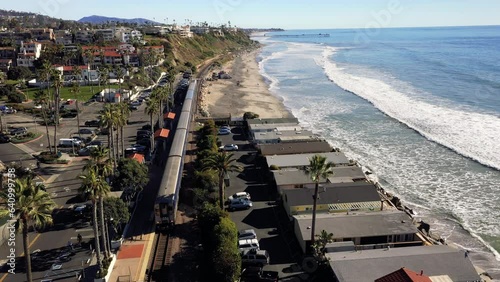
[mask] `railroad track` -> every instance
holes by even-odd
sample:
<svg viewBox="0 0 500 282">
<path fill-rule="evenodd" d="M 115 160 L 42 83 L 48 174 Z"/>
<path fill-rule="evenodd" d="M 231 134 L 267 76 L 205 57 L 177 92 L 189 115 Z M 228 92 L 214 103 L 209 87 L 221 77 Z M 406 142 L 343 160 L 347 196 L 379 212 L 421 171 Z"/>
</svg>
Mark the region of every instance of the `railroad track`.
<svg viewBox="0 0 500 282">
<path fill-rule="evenodd" d="M 165 281 L 166 277 L 167 271 L 166 267 L 168 263 L 166 258 L 169 245 L 168 243 L 169 235 L 160 232 L 155 235 L 155 240 L 154 251 L 153 251 L 150 259 L 151 263 L 148 273 L 148 277 L 147 282 L 155 281 L 159 282 L 161 281 Z"/>
</svg>

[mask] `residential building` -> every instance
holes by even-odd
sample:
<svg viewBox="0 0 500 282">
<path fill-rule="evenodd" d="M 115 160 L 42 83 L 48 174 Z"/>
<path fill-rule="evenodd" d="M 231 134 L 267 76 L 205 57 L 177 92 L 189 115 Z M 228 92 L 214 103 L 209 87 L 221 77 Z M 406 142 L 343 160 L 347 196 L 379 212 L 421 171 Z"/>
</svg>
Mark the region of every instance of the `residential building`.
<svg viewBox="0 0 500 282">
<path fill-rule="evenodd" d="M 141 32 L 137 30 L 133 30 L 129 28 L 128 29 L 122 28 L 120 28 L 116 33 L 116 37 L 120 42 L 125 43 L 130 43 L 134 41 L 134 40 L 141 41 L 142 41 L 143 37 Z"/>
<path fill-rule="evenodd" d="M 182 38 L 190 38 L 193 36 L 193 32 L 191 30 L 189 25 L 181 26 L 177 25 L 173 25 L 173 27 L 172 32 L 175 33 L 179 34 Z"/>
<path fill-rule="evenodd" d="M 303 129 L 299 124 L 289 123 L 284 123 L 280 124 L 258 124 L 250 125 L 249 128 L 250 135 L 252 139 L 259 133 L 282 131 L 302 131 Z"/>
<path fill-rule="evenodd" d="M 302 130 L 304 131 L 282 131 L 262 132 L 256 133 L 253 139 L 252 143 L 256 146 L 263 144 L 290 143 L 289 142 L 295 143 L 298 142 L 309 142 L 320 141 L 322 140 L 319 135 L 315 135 L 312 131 Z"/>
<path fill-rule="evenodd" d="M 257 118 L 255 119 L 247 119 L 246 122 L 249 128 L 253 125 L 258 124 L 299 124 L 299 122 L 297 118 Z"/>
<path fill-rule="evenodd" d="M 383 202 L 374 184 L 364 182 L 357 183 L 321 184 L 317 204 L 317 213 L 345 213 L 357 211 L 371 212 L 372 211 L 382 211 L 384 206 Z M 284 208 L 289 216 L 301 214 L 311 214 L 313 209 L 314 184 L 307 184 L 312 188 L 300 188 L 284 189 L 280 190 L 282 197 Z"/>
<path fill-rule="evenodd" d="M 75 32 L 75 43 L 89 43 L 93 42 L 93 40 L 94 32 L 91 30 L 79 30 Z"/>
<path fill-rule="evenodd" d="M 476 282 L 482 281 L 476 270 L 470 260 L 467 251 L 445 245 L 433 245 L 431 246 L 419 246 L 399 248 L 376 249 L 359 251 L 341 252 L 335 252 L 327 253 L 326 256 L 333 271 L 334 275 L 331 281 L 344 282 L 372 282 L 403 267 L 407 269 L 414 269 L 427 276 L 433 281 Z"/>
<path fill-rule="evenodd" d="M 55 39 L 54 30 L 50 28 L 34 28 L 29 30 L 32 36 L 32 39 L 39 41 L 43 40 L 54 41 Z"/>
<path fill-rule="evenodd" d="M 14 47 L 0 47 L 0 70 L 5 72 L 9 70 L 12 66 L 13 67 L 15 62 L 17 62 L 17 56 L 16 48 Z"/>
<path fill-rule="evenodd" d="M 404 267 L 401 268 L 389 274 L 375 280 L 375 282 L 392 282 L 396 281 L 401 282 L 432 282 L 432 281 L 428 276 L 424 274 L 422 269 L 419 274 L 418 273 Z M 438 280 L 443 282 L 447 282 L 447 280 Z M 451 278 L 448 282 L 452 282 Z"/>
<path fill-rule="evenodd" d="M 201 35 L 204 34 L 208 34 L 210 31 L 209 27 L 203 26 L 193 26 L 192 28 L 191 26 L 191 31 L 195 34 Z"/>
<path fill-rule="evenodd" d="M 323 230 L 329 233 L 333 233 L 333 237 L 334 241 L 339 242 L 352 241 L 358 250 L 363 250 L 379 248 L 396 247 L 401 247 L 418 246 L 422 245 L 425 240 L 410 217 L 404 212 L 397 210 L 386 210 L 375 212 L 349 212 L 340 214 L 332 213 L 318 213 L 316 219 L 315 234 L 319 235 Z M 295 234 L 304 253 L 309 248 L 310 244 L 311 234 L 312 214 L 293 215 Z M 377 278 L 389 273 L 388 271 L 374 277 Z M 360 280 L 347 280 L 350 281 L 362 281 Z"/>
<path fill-rule="evenodd" d="M 307 142 L 293 142 L 283 143 L 267 144 L 263 144 L 259 145 L 260 154 L 264 156 L 276 155 L 297 154 L 314 153 L 318 153 L 331 152 L 332 149 L 328 142 L 321 140 L 317 141 Z"/>
<path fill-rule="evenodd" d="M 212 28 L 211 31 L 215 36 L 220 37 L 224 37 L 224 34 L 222 30 L 218 28 Z"/>
<path fill-rule="evenodd" d="M 0 71 L 7 72 L 12 66 L 13 68 L 13 60 L 11 59 L 0 59 Z"/>
<path fill-rule="evenodd" d="M 54 34 L 56 44 L 65 45 L 69 45 L 73 43 L 73 35 L 70 31 L 66 30 L 56 30 Z"/>
<path fill-rule="evenodd" d="M 17 66 L 22 66 L 32 68 L 34 67 L 33 62 L 40 57 L 41 52 L 42 48 L 42 44 L 37 42 L 21 42 L 20 50 L 17 57 Z"/>
<path fill-rule="evenodd" d="M 328 177 L 328 183 L 340 183 L 365 182 L 367 181 L 366 176 L 363 171 L 361 167 L 355 166 L 347 166 L 342 167 L 334 167 L 332 170 L 333 174 L 332 175 Z"/>
<path fill-rule="evenodd" d="M 100 38 L 101 39 L 105 42 L 112 41 L 116 39 L 115 36 L 115 30 L 114 28 L 112 29 L 98 29 L 94 30 L 95 37 L 98 39 Z"/>
<path fill-rule="evenodd" d="M 53 65 L 54 69 L 60 72 L 62 80 L 66 82 L 76 81 L 81 82 L 87 81 L 88 80 L 84 78 L 89 74 L 89 69 L 88 65 L 76 66 L 71 66 Z M 81 72 L 82 73 L 80 75 L 76 75 L 76 71 L 78 68 Z"/>
<path fill-rule="evenodd" d="M 13 43 L 17 44 L 21 44 L 21 42 L 26 41 L 32 40 L 32 33 L 26 30 L 25 31 L 15 32 L 12 31 L 0 32 L 0 41 L 5 40 L 12 40 Z"/>
<path fill-rule="evenodd" d="M 142 29 L 142 33 L 148 35 L 164 35 L 172 32 L 172 26 L 148 26 L 143 28 Z"/>
<path fill-rule="evenodd" d="M 326 157 L 326 162 L 332 162 L 336 166 L 347 166 L 352 164 L 347 158 L 344 153 L 340 152 L 327 152 L 329 153 L 311 154 L 300 154 L 282 155 L 266 156 L 266 160 L 268 167 L 276 166 L 282 170 L 292 170 L 301 169 L 310 165 L 310 159 L 315 155 L 320 155 Z"/>
</svg>

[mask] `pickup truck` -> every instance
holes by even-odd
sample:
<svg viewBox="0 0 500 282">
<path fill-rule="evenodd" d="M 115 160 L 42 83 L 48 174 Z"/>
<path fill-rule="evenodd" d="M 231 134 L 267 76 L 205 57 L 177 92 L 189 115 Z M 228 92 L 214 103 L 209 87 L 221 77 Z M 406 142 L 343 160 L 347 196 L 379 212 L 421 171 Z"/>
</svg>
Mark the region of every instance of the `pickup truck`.
<svg viewBox="0 0 500 282">
<path fill-rule="evenodd" d="M 274 282 L 278 281 L 279 274 L 275 271 L 264 271 L 262 267 L 246 267 L 242 272 L 240 282 Z"/>
</svg>

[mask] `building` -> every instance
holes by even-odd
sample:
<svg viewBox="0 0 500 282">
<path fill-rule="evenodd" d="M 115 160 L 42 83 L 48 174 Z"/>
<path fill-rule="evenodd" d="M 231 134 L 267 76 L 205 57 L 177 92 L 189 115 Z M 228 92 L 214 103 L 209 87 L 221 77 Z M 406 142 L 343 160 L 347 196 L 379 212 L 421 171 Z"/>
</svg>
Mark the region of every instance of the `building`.
<svg viewBox="0 0 500 282">
<path fill-rule="evenodd" d="M 298 124 L 288 123 L 285 123 L 281 124 L 256 124 L 249 126 L 250 137 L 254 138 L 259 133 L 266 132 L 287 131 L 300 131 L 305 130 Z"/>
<path fill-rule="evenodd" d="M 63 81 L 67 82 L 76 81 L 81 82 L 86 81 L 88 80 L 84 79 L 88 74 L 89 69 L 88 65 L 76 66 L 69 66 L 53 65 L 54 69 L 60 72 Z M 78 68 L 80 70 L 80 74 L 78 76 L 77 72 Z"/>
<path fill-rule="evenodd" d="M 424 240 L 417 228 L 413 223 L 411 218 L 404 212 L 397 210 L 386 210 L 375 212 L 351 212 L 340 214 L 328 213 L 318 213 L 316 219 L 315 234 L 319 235 L 324 230 L 329 233 L 333 233 L 334 241 L 339 242 L 352 241 L 358 250 L 363 250 L 379 248 L 396 247 L 418 246 L 423 245 Z M 307 250 L 310 244 L 312 218 L 312 214 L 293 215 L 295 234 L 303 251 Z M 390 272 L 389 271 L 375 277 L 377 278 Z M 348 280 L 351 281 L 359 281 L 357 280 Z M 381 201 L 377 204 L 381 205 Z"/>
<path fill-rule="evenodd" d="M 66 30 L 58 30 L 54 33 L 56 45 L 57 44 L 64 45 L 69 45 L 73 44 L 73 35 L 70 31 Z"/>
<path fill-rule="evenodd" d="M 367 180 L 365 175 L 361 167 L 355 166 L 350 166 L 344 167 L 346 166 L 342 167 L 335 167 L 332 169 L 333 173 L 332 175 L 328 177 L 328 183 L 339 183 L 366 182 Z"/>
<path fill-rule="evenodd" d="M 476 282 L 482 281 L 470 260 L 466 251 L 454 248 L 444 245 L 433 245 L 431 246 L 419 246 L 399 248 L 379 249 L 345 252 L 332 252 L 326 254 L 335 277 L 330 281 L 347 282 L 355 281 L 358 282 L 372 282 L 391 273 L 403 267 L 407 269 L 413 269 L 428 276 L 433 281 Z"/>
<path fill-rule="evenodd" d="M 344 153 L 340 152 L 327 152 L 329 153 L 309 154 L 301 154 L 281 155 L 265 156 L 268 167 L 276 166 L 282 170 L 292 170 L 301 169 L 310 165 L 310 159 L 315 155 L 320 155 L 326 157 L 326 162 L 332 162 L 336 166 L 348 166 L 353 164 L 347 159 Z"/>
<path fill-rule="evenodd" d="M 131 43 L 134 41 L 142 41 L 143 37 L 141 32 L 140 31 L 125 27 L 118 27 L 115 32 L 115 36 L 120 42 L 125 43 Z"/>
<path fill-rule="evenodd" d="M 331 146 L 326 141 L 320 140 L 319 141 L 305 142 L 293 142 L 283 143 L 267 144 L 263 144 L 259 145 L 260 154 L 264 156 L 275 155 L 299 154 L 316 153 L 320 153 L 331 152 L 332 150 Z"/>
<path fill-rule="evenodd" d="M 383 277 L 376 279 L 375 282 L 392 282 L 396 281 L 401 282 L 432 282 L 432 281 L 428 276 L 424 275 L 423 271 L 422 269 L 420 273 L 417 273 L 411 270 L 404 267 L 401 268 Z M 438 280 L 443 282 L 447 282 L 447 280 Z M 453 282 L 450 278 L 449 282 Z"/>
<path fill-rule="evenodd" d="M 322 183 L 318 193 L 317 208 L 317 213 L 345 213 L 357 211 L 362 211 L 366 212 L 375 211 L 382 211 L 384 205 L 375 185 L 365 182 L 357 183 L 323 184 Z M 313 209 L 314 184 L 308 184 L 312 188 L 302 188 L 284 189 L 280 190 L 282 197 L 284 207 L 289 216 L 301 214 L 311 214 Z"/>
<path fill-rule="evenodd" d="M 32 36 L 32 39 L 39 41 L 43 40 L 54 41 L 55 39 L 55 35 L 53 29 L 49 28 L 34 28 L 29 30 Z"/>
<path fill-rule="evenodd" d="M 91 30 L 79 30 L 75 32 L 75 43 L 89 43 L 93 42 L 93 40 L 94 32 Z"/>
<path fill-rule="evenodd" d="M 16 48 L 12 47 L 0 47 L 0 70 L 6 72 L 12 67 L 13 67 L 15 62 L 17 62 L 17 55 Z"/>
<path fill-rule="evenodd" d="M 105 42 L 112 41 L 116 39 L 115 36 L 115 30 L 114 28 L 112 29 L 98 29 L 94 30 L 94 34 L 96 39 L 101 39 Z"/>
<path fill-rule="evenodd" d="M 316 135 L 311 131 L 307 131 L 284 131 L 262 132 L 256 133 L 252 141 L 255 146 L 258 146 L 262 144 L 291 143 L 290 142 L 294 143 L 299 142 L 308 142 L 321 141 L 321 138 L 317 135 Z"/>
<path fill-rule="evenodd" d="M 17 57 L 17 66 L 22 66 L 32 68 L 34 67 L 33 62 L 40 57 L 42 48 L 42 44 L 37 42 L 21 42 L 20 50 Z"/>
<path fill-rule="evenodd" d="M 199 35 L 208 34 L 210 31 L 209 27 L 203 26 L 193 26 L 195 27 L 191 27 L 191 31 L 195 34 Z"/>
</svg>

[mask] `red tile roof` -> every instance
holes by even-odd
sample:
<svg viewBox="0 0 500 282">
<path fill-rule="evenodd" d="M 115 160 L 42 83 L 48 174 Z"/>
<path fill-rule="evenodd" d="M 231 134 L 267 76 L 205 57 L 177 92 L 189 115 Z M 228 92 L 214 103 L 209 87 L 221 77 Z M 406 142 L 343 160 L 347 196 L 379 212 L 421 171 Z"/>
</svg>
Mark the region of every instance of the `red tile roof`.
<svg viewBox="0 0 500 282">
<path fill-rule="evenodd" d="M 165 113 L 163 117 L 165 119 L 173 119 L 171 120 L 175 119 L 175 115 L 176 117 L 175 113 L 171 112 L 167 112 L 169 113 Z"/>
<path fill-rule="evenodd" d="M 121 54 L 117 53 L 119 52 L 113 51 L 104 51 L 104 56 L 107 57 L 121 57 Z"/>
<path fill-rule="evenodd" d="M 383 277 L 376 279 L 375 282 L 432 282 L 430 278 L 427 276 L 423 274 L 423 270 L 421 273 L 417 273 L 403 267 L 403 268 L 397 270 Z"/>
<path fill-rule="evenodd" d="M 170 130 L 166 129 L 159 129 L 154 133 L 154 137 L 155 139 L 160 138 L 168 138 Z"/>
</svg>

